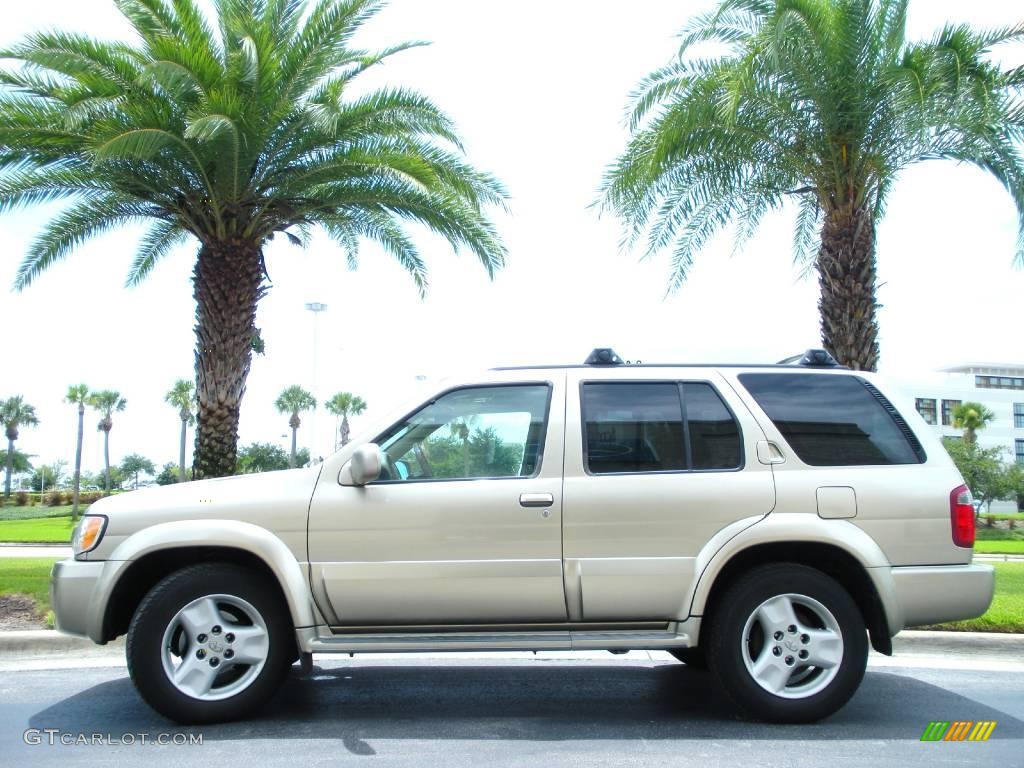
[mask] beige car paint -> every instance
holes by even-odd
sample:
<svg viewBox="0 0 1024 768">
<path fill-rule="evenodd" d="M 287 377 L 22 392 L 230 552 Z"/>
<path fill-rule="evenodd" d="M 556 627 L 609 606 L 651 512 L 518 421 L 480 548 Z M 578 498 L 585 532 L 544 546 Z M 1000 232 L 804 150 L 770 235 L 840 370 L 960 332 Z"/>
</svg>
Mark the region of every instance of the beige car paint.
<svg viewBox="0 0 1024 768">
<path fill-rule="evenodd" d="M 357 446 L 372 441 L 427 397 L 366 427 L 351 444 L 314 468 L 189 483 L 122 494 L 96 502 L 89 511 L 110 518 L 98 549 L 59 564 L 52 584 L 59 628 L 100 640 L 100 621 L 116 581 L 136 559 L 158 549 L 211 545 L 241 547 L 263 559 L 283 584 L 302 651 L 345 651 L 512 648 L 652 648 L 695 645 L 714 580 L 734 555 L 760 543 L 792 541 L 822 542 L 843 548 L 862 564 L 877 590 L 892 635 L 909 622 L 974 616 L 991 601 L 992 569 L 970 565 L 971 551 L 951 544 L 948 493 L 962 481 L 938 440 L 925 429 L 911 406 L 892 398 L 925 447 L 928 463 L 903 467 L 809 467 L 803 464 L 737 380 L 745 368 L 592 368 L 496 370 L 445 384 L 444 389 L 490 383 L 550 382 L 552 395 L 543 459 L 538 477 L 344 486 L 337 479 Z M 579 386 L 582 380 L 708 381 L 714 385 L 741 425 L 745 462 L 741 471 L 588 476 L 583 468 Z M 855 517 L 819 516 L 820 489 L 854 488 Z M 521 494 L 551 494 L 551 507 L 521 506 Z M 935 587 L 941 587 L 951 599 L 936 607 Z M 819 370 L 814 375 L 851 375 Z"/>
</svg>

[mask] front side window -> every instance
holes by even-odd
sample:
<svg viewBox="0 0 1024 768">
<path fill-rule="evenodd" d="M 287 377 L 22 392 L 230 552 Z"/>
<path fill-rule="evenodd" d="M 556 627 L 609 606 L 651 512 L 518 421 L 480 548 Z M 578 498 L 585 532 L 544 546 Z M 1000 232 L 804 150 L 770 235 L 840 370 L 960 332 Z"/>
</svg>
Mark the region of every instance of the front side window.
<svg viewBox="0 0 1024 768">
<path fill-rule="evenodd" d="M 380 480 L 387 482 L 418 480 L 451 480 L 534 476 L 539 471 L 545 434 L 550 388 L 543 384 L 531 384 L 467 388 L 448 392 L 393 427 L 377 440 L 385 459 Z"/>
<path fill-rule="evenodd" d="M 1013 405 L 1014 427 L 1017 428 L 1024 428 L 1024 403 L 1014 403 Z"/>
<path fill-rule="evenodd" d="M 592 474 L 609 474 L 700 470 L 726 470 L 739 468 L 741 462 L 741 440 L 738 425 L 720 397 L 710 385 L 705 383 L 653 382 L 626 383 L 584 383 L 582 395 L 586 469 Z"/>
<path fill-rule="evenodd" d="M 740 380 L 802 461 L 811 466 L 845 466 L 906 464 L 923 463 L 924 453 L 912 432 L 887 399 L 870 384 L 854 376 L 795 373 L 752 373 L 739 375 Z"/>
</svg>

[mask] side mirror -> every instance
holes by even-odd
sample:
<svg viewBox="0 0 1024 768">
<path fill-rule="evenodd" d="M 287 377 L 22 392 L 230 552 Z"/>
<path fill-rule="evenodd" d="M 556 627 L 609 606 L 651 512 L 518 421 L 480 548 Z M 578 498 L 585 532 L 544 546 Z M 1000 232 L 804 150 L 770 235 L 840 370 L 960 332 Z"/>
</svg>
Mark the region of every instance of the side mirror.
<svg viewBox="0 0 1024 768">
<path fill-rule="evenodd" d="M 363 486 L 379 478 L 382 467 L 382 458 L 380 449 L 376 444 L 368 443 L 357 447 L 349 460 L 339 474 L 339 484 L 349 486 Z"/>
</svg>

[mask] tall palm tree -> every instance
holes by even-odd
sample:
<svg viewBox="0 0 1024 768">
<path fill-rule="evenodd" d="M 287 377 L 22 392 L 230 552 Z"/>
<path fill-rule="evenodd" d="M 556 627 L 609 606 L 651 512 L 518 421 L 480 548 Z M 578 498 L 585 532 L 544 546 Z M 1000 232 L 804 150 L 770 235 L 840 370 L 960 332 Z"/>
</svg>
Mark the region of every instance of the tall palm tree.
<svg viewBox="0 0 1024 768">
<path fill-rule="evenodd" d="M 952 427 L 963 430 L 963 441 L 968 444 L 975 444 L 977 439 L 977 431 L 986 427 L 997 416 L 994 412 L 981 403 L 970 401 L 965 401 L 954 407 L 952 414 Z"/>
<path fill-rule="evenodd" d="M 819 304 L 823 344 L 841 363 L 855 369 L 874 370 L 878 360 L 875 229 L 900 170 L 923 160 L 945 158 L 974 165 L 993 175 L 1010 193 L 1020 218 L 1019 261 L 1024 262 L 1024 155 L 1017 144 L 1022 132 L 1024 69 L 1001 69 L 988 55 L 997 45 L 1024 38 L 1024 25 L 980 32 L 963 25 L 947 26 L 928 42 L 908 42 L 905 37 L 907 0 L 721 0 L 715 10 L 692 19 L 682 32 L 678 58 L 647 76 L 633 95 L 630 119 L 632 137 L 623 155 L 607 170 L 602 188 L 603 208 L 617 212 L 627 222 L 627 242 L 644 241 L 648 254 L 672 247 L 670 290 L 680 287 L 695 255 L 715 232 L 735 218 L 737 246 L 753 235 L 762 217 L 792 199 L 799 206 L 794 240 L 797 259 L 817 271 L 821 292 Z M 690 49 L 699 43 L 713 43 L 717 55 L 696 57 Z"/>
<path fill-rule="evenodd" d="M 360 397 L 349 392 L 338 392 L 325 403 L 326 410 L 333 415 L 341 418 L 340 436 L 341 440 L 340 445 L 343 447 L 349 443 L 350 434 L 349 416 L 357 416 L 363 413 L 367 406 L 366 402 Z"/>
<path fill-rule="evenodd" d="M 0 74 L 0 211 L 60 199 L 72 203 L 48 224 L 30 248 L 16 275 L 15 287 L 21 289 L 88 238 L 133 221 L 150 223 L 127 278 L 129 286 L 143 281 L 162 257 L 187 241 L 197 250 L 192 282 L 196 306 L 196 384 L 199 416 L 193 467 L 196 477 L 230 475 L 235 470 L 239 413 L 254 345 L 261 343 L 254 321 L 258 302 L 270 288 L 263 248 L 276 233 L 302 246 L 318 227 L 341 245 L 350 266 L 356 266 L 359 241 L 376 241 L 407 270 L 422 294 L 427 288 L 427 266 L 402 223 L 417 223 L 474 254 L 490 276 L 504 264 L 505 252 L 485 209 L 502 204 L 506 193 L 495 179 L 467 164 L 453 122 L 427 98 L 406 88 L 354 86 L 357 76 L 418 43 L 401 44 L 375 52 L 352 47 L 352 36 L 381 8 L 382 0 L 213 0 L 214 18 L 207 18 L 196 0 L 114 0 L 135 31 L 137 43 L 107 43 L 69 32 L 36 32 L 0 55 L 22 65 Z"/>
<path fill-rule="evenodd" d="M 11 478 L 14 464 L 15 442 L 19 436 L 19 428 L 37 426 L 39 422 L 33 406 L 25 402 L 22 396 L 18 395 L 10 398 L 0 403 L 0 425 L 5 428 L 8 444 L 4 491 L 5 498 L 10 497 L 11 487 Z"/>
<path fill-rule="evenodd" d="M 275 402 L 276 409 L 282 414 L 290 414 L 289 425 L 292 431 L 290 465 L 293 469 L 296 465 L 297 451 L 297 431 L 301 423 L 299 413 L 311 410 L 316 407 L 316 401 L 312 394 L 299 386 L 294 385 L 284 389 Z"/>
<path fill-rule="evenodd" d="M 88 386 L 84 383 L 69 386 L 65 399 L 66 402 L 76 406 L 78 415 L 73 489 L 72 520 L 77 522 L 79 506 L 81 478 L 81 463 L 84 427 L 84 417 L 90 394 Z"/>
<path fill-rule="evenodd" d="M 117 391 L 107 390 L 102 390 L 92 393 L 89 397 L 89 405 L 100 413 L 101 418 L 96 429 L 104 433 L 104 464 L 105 492 L 109 494 L 111 487 L 111 479 L 109 455 L 109 438 L 112 427 L 112 413 L 125 411 L 126 401 Z"/>
<path fill-rule="evenodd" d="M 183 483 L 186 479 L 185 463 L 186 451 L 187 427 L 195 424 L 194 410 L 196 398 L 194 384 L 186 379 L 178 379 L 170 391 L 165 394 L 165 401 L 178 410 L 181 426 L 179 453 L 179 474 L 178 481 Z"/>
</svg>

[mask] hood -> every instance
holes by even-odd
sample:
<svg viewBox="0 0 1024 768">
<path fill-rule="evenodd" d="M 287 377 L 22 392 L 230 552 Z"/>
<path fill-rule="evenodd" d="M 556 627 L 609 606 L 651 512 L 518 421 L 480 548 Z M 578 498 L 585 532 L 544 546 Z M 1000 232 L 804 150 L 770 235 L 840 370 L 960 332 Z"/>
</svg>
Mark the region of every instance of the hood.
<svg viewBox="0 0 1024 768">
<path fill-rule="evenodd" d="M 108 516 L 108 533 L 124 535 L 156 523 L 182 519 L 231 519 L 257 523 L 271 529 L 283 526 L 288 527 L 297 515 L 305 516 L 321 467 L 315 467 L 217 478 L 142 489 L 122 493 L 99 500 L 89 508 L 88 513 Z"/>
</svg>

